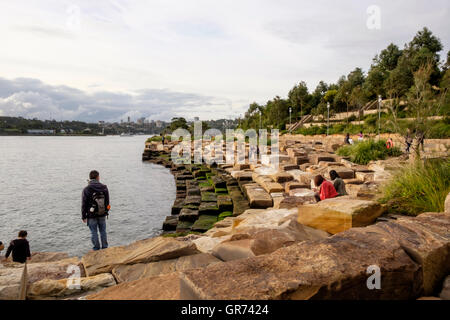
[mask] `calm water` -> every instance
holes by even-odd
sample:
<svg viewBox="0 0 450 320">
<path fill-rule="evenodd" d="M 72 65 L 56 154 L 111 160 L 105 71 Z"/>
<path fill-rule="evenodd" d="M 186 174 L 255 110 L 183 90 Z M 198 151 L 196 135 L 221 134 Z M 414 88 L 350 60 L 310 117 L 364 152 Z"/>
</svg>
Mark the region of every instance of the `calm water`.
<svg viewBox="0 0 450 320">
<path fill-rule="evenodd" d="M 163 167 L 140 161 L 147 136 L 124 137 L 113 136 L 109 137 L 0 137 L 0 241 L 6 244 L 16 236 L 18 231 L 23 229 L 28 231 L 32 251 L 62 251 L 74 255 L 83 255 L 91 249 L 89 228 L 81 222 L 81 191 L 86 186 L 89 170 L 94 169 L 99 170 L 101 182 L 108 186 L 112 205 L 107 227 L 110 246 L 121 245 L 156 235 L 160 232 L 164 217 L 170 214 L 170 208 L 175 198 L 175 183 L 169 170 Z"/>
</svg>

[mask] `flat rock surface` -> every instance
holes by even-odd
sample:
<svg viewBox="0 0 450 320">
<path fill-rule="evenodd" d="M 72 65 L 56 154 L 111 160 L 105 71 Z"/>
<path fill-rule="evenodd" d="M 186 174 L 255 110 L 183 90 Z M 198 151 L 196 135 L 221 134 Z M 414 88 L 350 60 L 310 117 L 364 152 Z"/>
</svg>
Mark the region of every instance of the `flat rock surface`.
<svg viewBox="0 0 450 320">
<path fill-rule="evenodd" d="M 107 249 L 91 252 L 82 257 L 82 262 L 89 277 L 101 273 L 110 272 L 115 266 L 122 265 L 127 265 L 139 263 L 145 263 L 176 258 L 182 256 L 199 253 L 195 245 L 189 241 L 179 241 L 175 239 L 162 237 L 157 237 L 144 240 L 138 241 L 126 246 L 116 247 L 112 247 Z"/>
</svg>

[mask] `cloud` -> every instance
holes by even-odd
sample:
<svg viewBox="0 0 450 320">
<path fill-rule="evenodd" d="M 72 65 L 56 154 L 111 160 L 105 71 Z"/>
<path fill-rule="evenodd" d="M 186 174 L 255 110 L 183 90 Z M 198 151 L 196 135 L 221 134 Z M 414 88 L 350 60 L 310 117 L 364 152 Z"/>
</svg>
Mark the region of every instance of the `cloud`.
<svg viewBox="0 0 450 320">
<path fill-rule="evenodd" d="M 119 121 L 130 116 L 133 120 L 142 117 L 163 120 L 169 120 L 175 116 L 189 116 L 193 117 L 197 115 L 205 119 L 212 119 L 211 108 L 223 108 L 228 109 L 231 102 L 224 99 L 219 99 L 192 93 L 175 92 L 167 89 L 150 89 L 140 90 L 131 93 L 100 91 L 92 93 L 88 93 L 81 90 L 65 86 L 53 86 L 36 79 L 22 78 L 11 80 L 0 78 L 0 114 L 4 116 L 19 116 L 29 118 L 68 120 L 79 120 L 89 122 L 95 122 L 100 120 L 111 121 Z"/>
</svg>

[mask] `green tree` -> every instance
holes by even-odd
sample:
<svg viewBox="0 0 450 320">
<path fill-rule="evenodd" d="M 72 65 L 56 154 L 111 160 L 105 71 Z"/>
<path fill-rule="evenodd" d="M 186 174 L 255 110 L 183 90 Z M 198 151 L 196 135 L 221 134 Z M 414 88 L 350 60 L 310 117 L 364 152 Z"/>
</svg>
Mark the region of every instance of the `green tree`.
<svg viewBox="0 0 450 320">
<path fill-rule="evenodd" d="M 293 114 L 295 115 L 298 111 L 301 118 L 305 112 L 303 111 L 308 112 L 310 108 L 308 108 L 308 103 L 309 103 L 311 99 L 311 95 L 309 94 L 308 89 L 306 82 L 303 81 L 296 85 L 290 90 L 288 95 L 289 99 L 290 105 L 293 109 Z"/>
</svg>

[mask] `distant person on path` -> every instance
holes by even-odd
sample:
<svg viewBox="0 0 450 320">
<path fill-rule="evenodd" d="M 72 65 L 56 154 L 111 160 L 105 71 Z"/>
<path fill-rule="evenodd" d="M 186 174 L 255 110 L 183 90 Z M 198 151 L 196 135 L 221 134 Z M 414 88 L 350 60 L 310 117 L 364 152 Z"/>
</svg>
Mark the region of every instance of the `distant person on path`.
<svg viewBox="0 0 450 320">
<path fill-rule="evenodd" d="M 406 150 L 405 151 L 406 153 L 410 153 L 410 148 L 413 142 L 413 140 L 411 136 L 410 130 L 408 128 L 408 130 L 405 137 Z"/>
<path fill-rule="evenodd" d="M 388 138 L 387 142 L 386 143 L 386 147 L 387 149 L 391 149 L 395 146 L 394 145 L 392 138 Z"/>
<path fill-rule="evenodd" d="M 12 258 L 13 262 L 24 263 L 28 260 L 32 259 L 31 258 L 29 243 L 27 239 L 27 231 L 22 230 L 18 234 L 18 238 L 12 241 L 11 242 L 9 246 L 5 255 L 5 261 L 7 260 L 11 253 L 12 253 Z"/>
<path fill-rule="evenodd" d="M 165 138 L 164 134 L 160 133 L 162 134 L 160 134 L 162 138 L 162 141 L 161 139 L 163 146 L 165 142 Z"/>
<path fill-rule="evenodd" d="M 349 194 L 346 192 L 345 183 L 340 177 L 338 173 L 334 170 L 331 170 L 329 174 L 330 174 L 330 179 L 332 180 L 334 188 L 339 195 L 340 196 L 344 196 Z"/>
<path fill-rule="evenodd" d="M 358 135 L 358 141 L 363 141 L 364 137 L 362 131 L 360 131 L 360 133 Z"/>
<path fill-rule="evenodd" d="M 418 148 L 420 145 L 421 150 L 424 151 L 424 145 L 425 135 L 423 131 L 419 130 L 416 133 L 417 144 Z"/>
<path fill-rule="evenodd" d="M 93 249 L 95 251 L 102 249 L 106 249 L 108 246 L 106 228 L 106 218 L 110 209 L 109 198 L 109 192 L 107 186 L 101 183 L 100 180 L 99 171 L 94 170 L 89 173 L 89 182 L 87 187 L 85 187 L 82 193 L 82 219 L 84 223 L 86 223 L 90 230 Z M 99 241 L 98 232 L 100 232 L 101 246 Z"/>
<path fill-rule="evenodd" d="M 344 141 L 345 144 L 351 144 L 350 141 L 350 135 L 351 134 L 347 133 Z"/>
<path fill-rule="evenodd" d="M 337 193 L 335 188 L 332 183 L 324 179 L 321 175 L 317 175 L 314 179 L 314 183 L 316 187 L 320 189 L 316 192 L 315 197 L 318 202 L 326 199 L 333 198 L 337 197 L 339 194 Z"/>
</svg>

